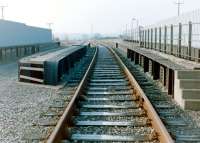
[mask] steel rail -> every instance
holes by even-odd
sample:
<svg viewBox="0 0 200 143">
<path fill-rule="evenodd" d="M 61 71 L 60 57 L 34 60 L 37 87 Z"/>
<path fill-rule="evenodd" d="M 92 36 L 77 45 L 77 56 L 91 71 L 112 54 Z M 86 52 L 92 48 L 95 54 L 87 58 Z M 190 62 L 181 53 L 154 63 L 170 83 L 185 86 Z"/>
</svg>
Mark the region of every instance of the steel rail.
<svg viewBox="0 0 200 143">
<path fill-rule="evenodd" d="M 113 54 L 120 66 L 124 71 L 127 76 L 130 80 L 131 85 L 134 87 L 135 91 L 137 96 L 139 96 L 142 102 L 143 107 L 147 112 L 148 117 L 152 120 L 151 121 L 153 127 L 156 131 L 158 134 L 158 138 L 160 142 L 167 143 L 174 143 L 174 141 L 171 137 L 166 128 L 159 117 L 148 98 L 146 96 L 142 89 L 137 82 L 128 69 L 125 65 L 121 60 L 117 54 L 115 53 L 113 49 L 109 48 L 108 48 Z M 67 125 L 69 128 L 69 124 L 66 124 L 70 122 L 70 118 L 72 115 L 72 113 L 76 106 L 76 102 L 80 96 L 83 88 L 87 81 L 88 76 L 90 75 L 91 69 L 93 66 L 95 62 L 98 48 L 97 48 L 94 56 L 91 63 L 84 76 L 75 93 L 72 99 L 65 110 L 63 115 L 62 115 L 55 128 L 51 135 L 49 137 L 47 141 L 47 143 L 55 143 L 60 141 L 64 138 L 70 137 L 69 136 L 69 132 L 67 128 Z"/>
<path fill-rule="evenodd" d="M 153 127 L 159 134 L 158 139 L 159 137 L 159 141 L 161 141 L 163 143 L 174 143 L 174 141 L 170 135 L 162 121 L 149 100 L 140 86 L 137 82 L 136 80 L 130 72 L 126 66 L 122 61 L 118 55 L 116 54 L 112 48 L 108 48 L 114 55 L 120 65 L 130 80 L 131 84 L 136 90 L 136 95 L 138 95 L 143 101 L 143 106 L 144 108 L 147 112 L 148 117 L 150 118 L 152 122 L 151 122 Z"/>
<path fill-rule="evenodd" d="M 59 120 L 56 126 L 46 142 L 49 143 L 55 143 L 59 142 L 63 138 L 68 136 L 68 129 L 63 125 L 68 125 L 65 123 L 70 122 L 70 118 L 72 114 L 72 112 L 74 108 L 76 101 L 79 97 L 81 94 L 81 92 L 86 82 L 90 72 L 91 72 L 91 68 L 92 68 L 96 60 L 96 56 L 98 51 L 98 48 L 96 48 L 96 50 L 92 60 L 84 76 L 76 90 L 76 91 L 73 97 L 67 106 L 63 114 Z"/>
</svg>

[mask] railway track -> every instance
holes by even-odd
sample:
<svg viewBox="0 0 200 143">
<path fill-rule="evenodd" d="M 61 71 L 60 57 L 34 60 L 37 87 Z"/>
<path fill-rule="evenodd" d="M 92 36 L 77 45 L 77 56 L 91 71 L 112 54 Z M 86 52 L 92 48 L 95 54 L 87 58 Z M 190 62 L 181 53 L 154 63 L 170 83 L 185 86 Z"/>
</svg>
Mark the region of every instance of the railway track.
<svg viewBox="0 0 200 143">
<path fill-rule="evenodd" d="M 83 58 L 79 61 L 69 66 L 73 66 L 75 68 L 72 68 L 64 75 L 61 77 L 62 82 L 66 83 L 66 85 L 56 91 L 56 96 L 49 102 L 49 106 L 47 110 L 41 112 L 40 116 L 38 120 L 33 122 L 31 126 L 26 129 L 23 134 L 22 140 L 25 142 L 41 142 L 47 139 L 50 134 L 55 127 L 59 119 L 62 115 L 64 111 L 64 110 L 68 105 L 72 98 L 79 84 L 84 76 L 84 75 L 92 60 L 96 51 L 96 48 L 87 48 L 86 53 Z"/>
<path fill-rule="evenodd" d="M 130 71 L 137 81 L 149 99 L 156 110 L 156 111 L 162 120 L 168 131 L 175 141 L 177 143 L 199 143 L 200 141 L 200 129 L 196 128 L 193 124 L 192 121 L 185 120 L 183 116 L 183 112 L 172 100 L 166 93 L 162 92 L 160 88 L 150 79 L 141 71 L 139 66 L 137 65 L 132 64 L 132 62 L 123 56 L 123 54 L 117 50 L 115 50 L 122 60 L 130 70 Z"/>
<path fill-rule="evenodd" d="M 171 143 L 173 141 L 150 103 L 139 86 L 135 81 L 128 70 L 116 54 L 104 47 L 99 47 L 97 56 L 92 61 L 83 79 L 79 85 L 72 99 L 68 105 L 52 133 L 47 141 L 48 143 L 59 142 L 69 143 L 70 142 L 94 142 L 107 142 L 105 143 L 114 142 L 144 142 L 153 143 L 162 142 Z"/>
</svg>

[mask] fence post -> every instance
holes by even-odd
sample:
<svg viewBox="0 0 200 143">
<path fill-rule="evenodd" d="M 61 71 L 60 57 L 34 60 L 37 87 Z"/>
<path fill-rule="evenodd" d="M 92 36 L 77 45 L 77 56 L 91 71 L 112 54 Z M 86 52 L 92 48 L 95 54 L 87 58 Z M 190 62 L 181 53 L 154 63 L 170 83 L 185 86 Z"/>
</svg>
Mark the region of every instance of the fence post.
<svg viewBox="0 0 200 143">
<path fill-rule="evenodd" d="M 144 48 L 144 43 L 145 41 L 144 42 L 145 36 L 144 38 L 145 34 L 145 32 L 146 31 L 142 30 L 142 45 Z"/>
<path fill-rule="evenodd" d="M 191 56 L 192 44 L 192 23 L 190 20 L 189 25 L 189 29 L 188 42 L 188 48 L 187 53 L 188 51 L 187 55 L 188 53 L 188 59 L 191 60 Z"/>
<path fill-rule="evenodd" d="M 161 33 L 162 35 L 161 30 L 162 30 L 160 26 L 159 28 L 159 50 L 161 53 L 161 35 L 162 37 Z"/>
<path fill-rule="evenodd" d="M 38 53 L 40 50 L 40 46 L 38 46 L 37 51 Z"/>
<path fill-rule="evenodd" d="M 146 44 L 147 38 L 147 31 L 145 29 L 144 41 L 145 48 L 147 48 L 147 42 Z"/>
<path fill-rule="evenodd" d="M 2 52 L 2 48 L 0 48 L 0 60 L 3 59 L 2 54 L 3 56 Z"/>
<path fill-rule="evenodd" d="M 148 48 L 148 30 L 146 30 L 146 48 Z"/>
<path fill-rule="evenodd" d="M 5 59 L 7 59 L 7 48 L 4 49 L 5 55 Z"/>
<path fill-rule="evenodd" d="M 133 31 L 135 31 L 134 34 L 134 42 L 137 43 L 137 30 L 137 29 Z"/>
<path fill-rule="evenodd" d="M 24 55 L 28 54 L 27 53 L 27 50 L 25 46 L 24 48 Z"/>
<path fill-rule="evenodd" d="M 157 48 L 157 28 L 155 28 L 155 36 L 154 43 L 155 41 L 154 45 L 155 51 Z"/>
<path fill-rule="evenodd" d="M 178 43 L 178 57 L 181 57 L 181 49 L 182 35 L 182 25 L 183 24 L 179 23 L 179 30 Z"/>
<path fill-rule="evenodd" d="M 18 51 L 19 49 L 19 57 L 23 56 L 22 55 L 21 47 L 19 47 Z"/>
<path fill-rule="evenodd" d="M 18 48 L 16 46 L 15 50 L 16 54 L 16 57 L 18 57 Z"/>
<path fill-rule="evenodd" d="M 144 48 L 146 48 L 146 30 L 144 30 L 144 36 L 143 34 L 144 38 L 144 42 L 143 40 L 144 44 Z"/>
<path fill-rule="evenodd" d="M 171 28 L 170 32 L 171 30 L 170 35 L 170 54 L 174 55 L 173 54 L 173 24 L 171 24 Z"/>
<path fill-rule="evenodd" d="M 146 47 L 148 50 L 148 28 L 146 31 Z"/>
<path fill-rule="evenodd" d="M 147 39 L 148 41 L 147 42 L 148 46 L 147 46 L 149 50 L 150 46 L 150 38 L 149 40 L 150 36 L 149 38 L 150 34 L 150 30 L 148 28 L 148 32 Z"/>
<path fill-rule="evenodd" d="M 152 50 L 153 48 L 153 28 L 151 28 L 151 32 L 150 36 L 151 34 L 150 39 L 150 46 Z"/>
<path fill-rule="evenodd" d="M 10 57 L 12 57 L 12 48 L 10 48 Z"/>
<path fill-rule="evenodd" d="M 35 47 L 31 46 L 31 54 L 34 54 L 34 48 Z"/>
<path fill-rule="evenodd" d="M 143 44 L 144 39 L 143 41 L 144 36 L 143 38 L 144 33 L 143 32 L 145 31 L 141 30 L 141 27 L 139 25 L 139 43 L 140 47 L 144 47 Z"/>
<path fill-rule="evenodd" d="M 166 46 L 167 42 L 167 26 L 165 24 L 164 31 L 164 53 L 166 53 L 166 49 L 167 45 Z"/>
<path fill-rule="evenodd" d="M 198 57 L 197 62 L 199 62 L 200 64 L 200 50 L 198 50 Z"/>
</svg>

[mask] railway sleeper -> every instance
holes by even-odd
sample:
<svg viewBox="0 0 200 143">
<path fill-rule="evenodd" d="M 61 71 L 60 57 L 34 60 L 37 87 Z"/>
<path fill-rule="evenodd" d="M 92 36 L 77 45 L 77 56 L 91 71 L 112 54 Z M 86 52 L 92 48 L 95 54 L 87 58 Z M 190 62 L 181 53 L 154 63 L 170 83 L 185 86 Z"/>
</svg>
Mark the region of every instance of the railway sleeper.
<svg viewBox="0 0 200 143">
<path fill-rule="evenodd" d="M 152 86 L 141 86 L 144 90 L 144 91 L 156 109 L 158 113 L 162 118 L 162 119 L 171 135 L 174 139 L 176 143 L 199 143 L 200 141 L 200 130 L 194 130 L 194 128 L 189 129 L 191 124 L 183 120 L 184 119 L 176 114 L 180 114 L 178 109 L 177 111 L 174 104 L 173 106 L 173 103 L 161 105 L 157 104 L 160 102 L 160 98 L 159 100 L 154 100 L 159 96 L 164 96 L 161 90 L 156 88 L 155 82 L 151 80 L 148 81 L 152 82 Z M 122 56 L 122 54 L 116 50 L 118 54 L 130 70 L 133 75 L 140 85 L 143 81 L 144 80 L 141 81 L 142 78 L 147 79 L 145 74 L 140 74 L 141 72 L 140 67 L 135 65 L 129 60 Z M 165 98 L 161 98 L 161 102 L 163 102 Z M 166 98 L 166 101 L 170 101 L 169 98 Z M 153 95 L 157 94 L 156 95 L 156 96 Z"/>
<path fill-rule="evenodd" d="M 123 87 L 124 86 L 115 87 L 111 87 L 107 86 L 109 87 L 87 87 L 87 89 L 85 90 L 90 91 L 114 91 L 112 90 L 116 91 L 120 91 L 123 90 L 127 91 L 128 89 L 128 91 L 133 89 L 134 88 L 125 86 Z"/>
</svg>

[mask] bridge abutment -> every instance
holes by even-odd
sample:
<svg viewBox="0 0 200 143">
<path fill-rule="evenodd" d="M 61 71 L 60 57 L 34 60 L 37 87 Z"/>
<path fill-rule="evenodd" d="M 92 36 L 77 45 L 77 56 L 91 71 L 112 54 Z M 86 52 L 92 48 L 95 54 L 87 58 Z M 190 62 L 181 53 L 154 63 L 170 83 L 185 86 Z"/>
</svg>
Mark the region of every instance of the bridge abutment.
<svg viewBox="0 0 200 143">
<path fill-rule="evenodd" d="M 133 63 L 140 66 L 143 69 L 144 73 L 150 73 L 147 75 L 150 75 L 152 79 L 157 81 L 162 85 L 163 89 L 167 92 L 168 96 L 172 97 L 183 109 L 198 110 L 200 110 L 200 64 L 194 61 L 190 61 L 173 56 L 166 56 L 167 54 L 163 55 L 164 53 L 161 54 L 159 51 L 153 51 L 149 49 L 138 47 L 140 46 L 132 46 L 132 43 L 128 42 L 118 42 L 119 44 L 119 48 L 125 52 L 126 53 L 127 51 L 127 58 L 130 58 Z M 199 54 L 198 50 L 197 52 L 196 50 L 197 54 Z M 175 50 L 179 50 L 177 49 L 172 49 Z M 181 51 L 184 52 L 184 50 Z"/>
</svg>

